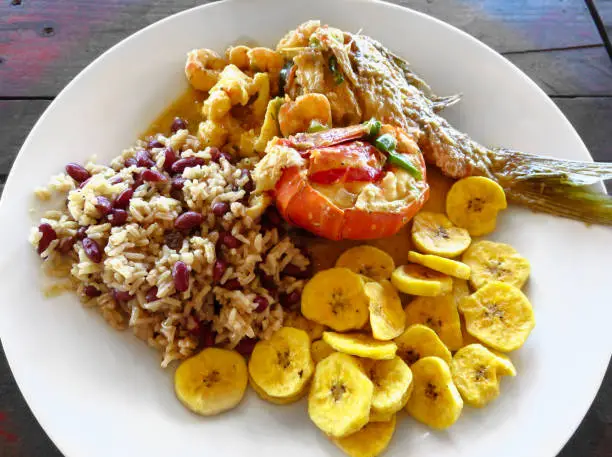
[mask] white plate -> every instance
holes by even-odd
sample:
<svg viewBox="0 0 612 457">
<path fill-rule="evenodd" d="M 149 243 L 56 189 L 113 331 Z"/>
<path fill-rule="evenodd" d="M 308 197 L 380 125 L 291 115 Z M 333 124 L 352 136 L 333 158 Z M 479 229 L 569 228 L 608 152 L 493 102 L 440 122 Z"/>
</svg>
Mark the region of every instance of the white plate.
<svg viewBox="0 0 612 457">
<path fill-rule="evenodd" d="M 35 205 L 30 190 L 62 170 L 66 162 L 84 160 L 93 153 L 105 161 L 120 153 L 186 85 L 182 72 L 186 51 L 196 47 L 211 47 L 221 51 L 228 45 L 250 38 L 271 46 L 286 31 L 312 17 L 351 31 L 362 29 L 401 55 L 441 94 L 464 93 L 463 101 L 449 112 L 452 121 L 481 142 L 574 159 L 589 159 L 588 152 L 575 131 L 551 101 L 524 74 L 483 44 L 454 28 L 422 14 L 387 4 L 353 0 L 294 2 L 271 0 L 251 2 L 245 0 L 217 3 L 190 10 L 154 24 L 111 49 L 80 74 L 50 106 L 27 138 L 9 177 L 0 206 L 2 253 L 0 260 L 0 330 L 5 351 L 20 388 L 38 420 L 63 453 L 69 457 L 220 455 L 310 456 L 342 455 L 309 421 L 304 403 L 281 407 L 263 403 L 252 392 L 238 408 L 220 417 L 205 419 L 188 413 L 174 397 L 170 372 L 161 371 L 157 354 L 128 333 L 115 333 L 96 313 L 83 309 L 74 295 L 47 300 L 40 294 L 39 260 L 25 239 L 35 218 L 27 211 Z M 537 325 L 526 345 L 512 356 L 519 373 L 515 379 L 504 379 L 500 398 L 484 410 L 466 409 L 458 423 L 447 432 L 434 432 L 406 418 L 401 421 L 387 455 L 490 457 L 552 457 L 562 448 L 591 404 L 607 366 L 612 345 L 609 264 L 612 242 L 611 231 L 512 208 L 503 214 L 494 238 L 511 243 L 532 261 L 533 271 L 528 291 L 535 308 Z"/>
</svg>

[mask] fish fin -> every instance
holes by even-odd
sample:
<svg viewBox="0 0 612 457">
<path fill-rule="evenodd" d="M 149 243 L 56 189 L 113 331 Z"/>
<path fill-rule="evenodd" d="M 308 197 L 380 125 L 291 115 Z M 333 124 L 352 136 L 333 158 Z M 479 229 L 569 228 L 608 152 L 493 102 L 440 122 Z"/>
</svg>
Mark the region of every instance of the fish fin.
<svg viewBox="0 0 612 457">
<path fill-rule="evenodd" d="M 521 182 L 544 183 L 550 186 L 564 185 L 573 186 L 584 186 L 607 180 L 612 179 L 612 162 L 588 162 L 559 159 L 504 149 L 489 152 L 494 174 L 502 183 L 506 182 L 510 183 Z"/>
<path fill-rule="evenodd" d="M 438 113 L 439 112 L 457 103 L 461 100 L 462 94 L 456 94 L 451 96 L 441 97 L 436 97 L 432 99 L 433 103 L 432 107 L 433 107 L 434 112 Z"/>
<path fill-rule="evenodd" d="M 579 187 L 574 185 L 557 183 L 554 187 L 549 184 L 533 182 L 529 183 L 523 182 L 505 190 L 509 200 L 537 211 L 593 224 L 612 225 L 612 197 L 603 193 L 597 192 L 586 187 Z"/>
</svg>

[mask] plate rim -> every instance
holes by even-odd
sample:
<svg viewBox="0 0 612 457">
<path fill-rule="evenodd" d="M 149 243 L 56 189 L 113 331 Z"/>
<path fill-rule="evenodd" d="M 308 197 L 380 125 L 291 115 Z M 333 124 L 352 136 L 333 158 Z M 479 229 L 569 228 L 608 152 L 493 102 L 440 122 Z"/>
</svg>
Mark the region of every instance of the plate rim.
<svg viewBox="0 0 612 457">
<path fill-rule="evenodd" d="M 20 148 L 12 164 L 6 179 L 2 195 L 0 199 L 0 215 L 6 203 L 6 196 L 15 185 L 14 168 L 23 158 L 23 151 L 27 149 L 34 135 L 57 105 L 62 96 L 67 92 L 91 71 L 99 63 L 105 60 L 108 56 L 131 40 L 152 29 L 172 20 L 192 14 L 196 11 L 216 8 L 220 5 L 247 3 L 251 0 L 217 0 L 201 5 L 197 5 L 169 15 L 137 30 L 113 45 L 92 60 L 73 77 L 58 93 L 53 100 L 45 109 L 28 133 Z M 473 44 L 485 48 L 499 58 L 533 89 L 540 93 L 546 104 L 556 112 L 558 116 L 565 123 L 565 127 L 581 147 L 577 154 L 582 155 L 581 160 L 593 161 L 593 157 L 583 140 L 569 120 L 561 110 L 535 81 L 531 78 L 505 56 L 477 38 L 451 24 L 433 16 L 406 6 L 393 3 L 383 0 L 342 0 L 353 3 L 374 4 L 383 7 L 407 11 L 417 16 L 422 20 L 436 22 L 439 26 L 449 29 L 462 36 Z M 68 444 L 64 444 L 65 438 L 57 436 L 44 426 L 39 417 L 38 407 L 34 407 L 31 401 L 32 393 L 23 391 L 21 382 L 13 367 L 14 358 L 9 355 L 5 339 L 0 336 L 7 362 L 18 389 L 39 426 L 62 454 L 67 457 L 78 457 L 67 453 Z M 557 442 L 555 456 L 561 451 L 575 434 L 585 418 L 602 386 L 607 371 L 611 361 L 612 353 L 608 358 L 607 365 L 604 359 L 598 369 L 599 375 L 599 381 L 593 384 L 592 392 L 588 396 L 591 400 L 582 409 L 580 417 L 576 414 L 575 424 L 569 428 L 562 438 L 554 439 Z M 604 185 L 600 183 L 596 186 L 601 190 L 605 191 Z"/>
</svg>

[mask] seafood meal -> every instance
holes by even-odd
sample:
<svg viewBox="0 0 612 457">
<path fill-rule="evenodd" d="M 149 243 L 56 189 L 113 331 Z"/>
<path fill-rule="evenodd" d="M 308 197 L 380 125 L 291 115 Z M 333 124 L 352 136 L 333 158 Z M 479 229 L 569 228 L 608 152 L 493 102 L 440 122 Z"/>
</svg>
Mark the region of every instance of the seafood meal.
<svg viewBox="0 0 612 457">
<path fill-rule="evenodd" d="M 57 195 L 63 203 L 46 211 L 29 238 L 51 283 L 44 288 L 50 296 L 70 290 L 118 330 L 127 329 L 160 352 L 161 366 L 173 370 L 176 397 L 194 414 L 214 416 L 239 406 L 249 385 L 261 399 L 281 406 L 303 400 L 311 422 L 350 457 L 374 457 L 387 449 L 398 423 L 408 416 L 436 430 L 448 429 L 460 418 L 464 406 L 482 408 L 500 396 L 501 379 L 518 375 L 510 357 L 524 345 L 535 325 L 535 310 L 522 289 L 530 277 L 530 262 L 510 245 L 484 239 L 495 230 L 498 216 L 511 204 L 590 224 L 612 225 L 612 199 L 592 186 L 612 177 L 612 164 L 561 160 L 508 149 L 484 147 L 450 125 L 440 112 L 461 100 L 458 95 L 438 96 L 403 60 L 371 37 L 346 32 L 311 19 L 288 32 L 274 48 L 231 46 L 222 54 L 204 48 L 187 51 L 185 69 L 189 90 L 162 114 L 136 142 L 106 165 L 70 163 L 34 194 L 49 205 Z"/>
</svg>

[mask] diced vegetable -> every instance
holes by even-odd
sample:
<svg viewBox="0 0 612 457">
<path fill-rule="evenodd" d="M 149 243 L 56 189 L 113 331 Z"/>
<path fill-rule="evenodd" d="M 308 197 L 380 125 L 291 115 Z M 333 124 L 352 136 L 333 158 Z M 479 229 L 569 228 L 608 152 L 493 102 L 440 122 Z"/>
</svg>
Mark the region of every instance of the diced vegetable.
<svg viewBox="0 0 612 457">
<path fill-rule="evenodd" d="M 292 60 L 288 60 L 283 67 L 280 72 L 279 79 L 279 90 L 281 97 L 285 92 L 285 88 L 288 82 L 289 76 L 294 64 Z"/>
<path fill-rule="evenodd" d="M 381 122 L 374 118 L 369 119 L 365 124 L 369 129 L 368 135 L 371 139 L 372 138 L 376 137 L 379 133 L 382 126 Z"/>
<path fill-rule="evenodd" d="M 389 153 L 395 151 L 397 145 L 397 141 L 392 134 L 385 134 L 380 136 L 374 140 L 374 144 L 376 148 L 384 152 Z"/>
<path fill-rule="evenodd" d="M 309 133 L 313 133 L 321 131 L 327 130 L 329 127 L 320 123 L 319 121 L 313 119 L 311 122 L 309 127 L 307 131 Z"/>
<path fill-rule="evenodd" d="M 329 68 L 332 73 L 333 74 L 336 85 L 341 85 L 344 81 L 344 77 L 340 69 L 339 70 L 338 62 L 337 58 L 333 55 L 329 57 Z"/>
<path fill-rule="evenodd" d="M 389 163 L 395 165 L 404 169 L 410 173 L 415 179 L 422 179 L 422 174 L 419 169 L 414 166 L 410 160 L 401 154 L 393 152 L 389 152 L 388 159 Z"/>
</svg>

